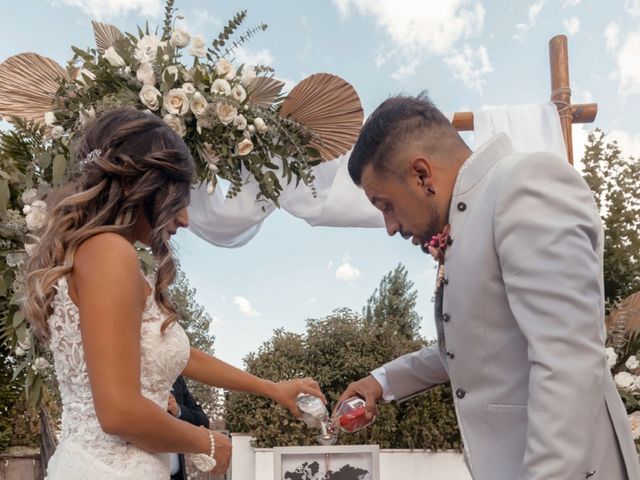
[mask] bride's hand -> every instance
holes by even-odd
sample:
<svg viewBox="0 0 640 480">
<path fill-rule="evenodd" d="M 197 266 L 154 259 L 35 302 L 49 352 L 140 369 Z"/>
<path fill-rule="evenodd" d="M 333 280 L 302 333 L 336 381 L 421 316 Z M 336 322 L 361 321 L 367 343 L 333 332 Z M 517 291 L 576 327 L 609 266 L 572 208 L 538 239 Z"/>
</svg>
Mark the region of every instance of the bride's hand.
<svg viewBox="0 0 640 480">
<path fill-rule="evenodd" d="M 214 432 L 215 444 L 215 448 L 214 457 L 216 461 L 216 466 L 212 471 L 213 474 L 218 475 L 224 474 L 228 470 L 232 451 L 232 444 L 230 439 L 227 435 L 218 432 Z"/>
<path fill-rule="evenodd" d="M 297 398 L 300 393 L 312 395 L 320 398 L 326 404 L 326 399 L 320 388 L 319 384 L 311 378 L 305 378 L 301 379 L 296 379 L 274 383 L 274 392 L 272 396 L 273 400 L 289 410 L 294 417 L 300 417 L 301 413 L 296 403 Z"/>
</svg>

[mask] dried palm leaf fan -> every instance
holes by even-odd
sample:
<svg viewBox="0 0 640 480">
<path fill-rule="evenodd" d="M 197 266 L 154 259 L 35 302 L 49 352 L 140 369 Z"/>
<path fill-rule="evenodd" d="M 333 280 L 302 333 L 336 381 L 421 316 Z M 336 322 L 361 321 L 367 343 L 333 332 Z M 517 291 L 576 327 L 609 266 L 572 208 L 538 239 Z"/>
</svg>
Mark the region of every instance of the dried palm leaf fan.
<svg viewBox="0 0 640 480">
<path fill-rule="evenodd" d="M 624 326 L 624 331 L 632 333 L 640 333 L 640 292 L 637 292 L 627 297 L 614 308 L 611 311 L 606 320 L 608 329 L 610 330 L 614 328 Z"/>
<path fill-rule="evenodd" d="M 44 125 L 44 113 L 53 110 L 55 95 L 59 87 L 61 79 L 69 80 L 66 70 L 49 58 L 33 53 L 23 53 L 8 58 L 0 66 L 0 115 L 21 117 Z"/>
<path fill-rule="evenodd" d="M 122 32 L 112 25 L 104 23 L 98 22 L 92 20 L 92 24 L 97 48 L 100 54 L 104 54 L 105 50 L 112 46 L 115 41 L 124 37 Z"/>
<path fill-rule="evenodd" d="M 320 142 L 312 141 L 310 145 L 318 150 L 325 161 L 334 159 L 351 149 L 357 138 L 363 123 L 363 109 L 359 98 L 355 90 L 349 83 L 337 76 L 325 73 L 318 73 L 305 79 L 295 86 L 283 103 L 280 110 L 280 116 L 284 118 L 290 118 L 302 124 L 320 136 Z"/>
<path fill-rule="evenodd" d="M 280 94 L 285 84 L 284 82 L 268 77 L 256 77 L 250 84 L 248 87 L 248 100 L 252 103 L 260 107 L 269 108 Z"/>
</svg>

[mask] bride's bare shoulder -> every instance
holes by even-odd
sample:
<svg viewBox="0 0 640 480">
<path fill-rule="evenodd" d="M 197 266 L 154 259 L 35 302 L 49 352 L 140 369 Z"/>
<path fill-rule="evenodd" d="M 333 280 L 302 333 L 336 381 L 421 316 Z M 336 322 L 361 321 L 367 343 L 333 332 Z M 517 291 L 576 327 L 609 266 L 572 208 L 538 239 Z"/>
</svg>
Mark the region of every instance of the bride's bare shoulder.
<svg viewBox="0 0 640 480">
<path fill-rule="evenodd" d="M 141 277 L 137 253 L 133 245 L 122 236 L 114 233 L 100 233 L 84 241 L 77 249 L 74 258 L 71 280 L 75 285 L 92 286 L 104 288 L 105 285 L 110 285 L 109 291 L 124 289 L 125 291 L 129 289 L 137 290 L 141 283 Z"/>
</svg>

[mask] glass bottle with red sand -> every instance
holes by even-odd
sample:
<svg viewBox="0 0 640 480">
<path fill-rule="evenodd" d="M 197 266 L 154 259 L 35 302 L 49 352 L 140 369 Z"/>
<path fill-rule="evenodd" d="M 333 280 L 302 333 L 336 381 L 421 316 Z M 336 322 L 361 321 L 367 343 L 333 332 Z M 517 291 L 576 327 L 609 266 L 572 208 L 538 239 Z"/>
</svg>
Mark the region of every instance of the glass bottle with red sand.
<svg viewBox="0 0 640 480">
<path fill-rule="evenodd" d="M 338 407 L 334 413 L 332 420 L 334 426 L 346 432 L 351 433 L 368 426 L 375 420 L 375 415 L 368 419 L 366 416 L 365 400 L 358 396 L 354 396 L 343 401 Z"/>
</svg>

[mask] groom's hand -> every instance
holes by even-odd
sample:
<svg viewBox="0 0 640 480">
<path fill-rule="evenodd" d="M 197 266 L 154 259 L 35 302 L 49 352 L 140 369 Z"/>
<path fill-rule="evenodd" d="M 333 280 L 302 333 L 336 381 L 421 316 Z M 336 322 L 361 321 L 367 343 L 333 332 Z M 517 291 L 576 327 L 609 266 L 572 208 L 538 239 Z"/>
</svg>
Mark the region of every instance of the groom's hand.
<svg viewBox="0 0 640 480">
<path fill-rule="evenodd" d="M 376 413 L 376 402 L 382 398 L 383 392 L 383 388 L 373 376 L 370 375 L 350 384 L 340 397 L 336 405 L 336 408 L 345 400 L 353 396 L 358 396 L 364 399 L 366 403 L 366 418 L 372 418 Z"/>
<path fill-rule="evenodd" d="M 232 443 L 228 436 L 219 432 L 214 432 L 215 442 L 215 450 L 214 455 L 216 462 L 216 467 L 211 471 L 215 475 L 222 475 L 228 470 L 231 458 L 232 448 Z"/>
</svg>

